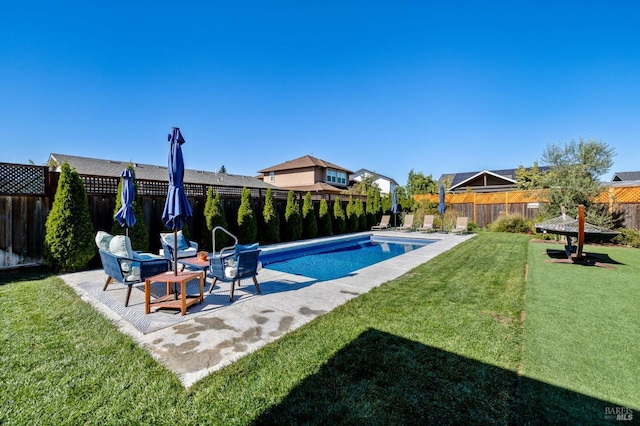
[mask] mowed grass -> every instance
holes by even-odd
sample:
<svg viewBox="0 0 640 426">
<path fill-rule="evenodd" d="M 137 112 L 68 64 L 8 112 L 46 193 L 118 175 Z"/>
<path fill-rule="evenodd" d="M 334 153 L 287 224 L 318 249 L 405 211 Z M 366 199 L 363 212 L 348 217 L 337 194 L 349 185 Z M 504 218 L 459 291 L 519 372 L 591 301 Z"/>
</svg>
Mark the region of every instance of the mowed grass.
<svg viewBox="0 0 640 426">
<path fill-rule="evenodd" d="M 523 358 L 523 374 L 533 380 L 526 383 L 525 406 L 530 416 L 555 421 L 559 419 L 597 422 L 603 420 L 606 407 L 624 407 L 640 410 L 640 289 L 640 250 L 617 247 L 585 246 L 585 252 L 600 255 L 602 260 L 617 269 L 575 265 L 546 263 L 547 250 L 562 250 L 564 246 L 531 242 L 529 253 L 529 279 L 526 296 L 525 340 Z M 543 382 L 554 386 L 543 386 Z"/>
<path fill-rule="evenodd" d="M 534 389 L 554 397 L 550 404 L 565 404 L 567 400 L 558 397 L 568 385 L 554 382 L 533 367 L 535 358 L 528 339 L 525 345 L 525 369 L 531 368 L 533 380 L 516 374 L 523 361 L 523 328 L 519 319 L 524 306 L 526 262 L 530 245 L 528 236 L 507 234 L 483 233 L 422 265 L 399 278 L 372 290 L 204 379 L 185 390 L 174 375 L 152 359 L 150 355 L 118 330 L 56 277 L 35 274 L 26 279 L 6 273 L 0 280 L 0 306 L 4 314 L 0 319 L 1 359 L 0 423 L 7 424 L 319 424 L 431 424 L 456 423 L 499 424 L 535 422 L 535 412 L 547 406 L 550 402 L 536 396 Z M 580 391 L 576 395 L 588 399 L 594 397 L 591 393 Z M 596 396 L 598 401 L 610 399 L 611 394 Z M 541 267 L 574 267 L 541 263 Z M 621 363 L 612 370 L 620 376 Z M 564 420 L 550 416 L 551 422 Z"/>
</svg>

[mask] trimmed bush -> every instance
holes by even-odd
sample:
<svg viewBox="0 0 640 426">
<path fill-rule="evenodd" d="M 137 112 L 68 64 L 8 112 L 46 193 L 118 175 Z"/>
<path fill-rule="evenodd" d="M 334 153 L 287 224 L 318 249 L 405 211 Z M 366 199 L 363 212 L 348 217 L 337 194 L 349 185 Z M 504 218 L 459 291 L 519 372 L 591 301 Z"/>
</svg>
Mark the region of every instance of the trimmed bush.
<svg viewBox="0 0 640 426">
<path fill-rule="evenodd" d="M 61 272 L 72 272 L 85 268 L 95 254 L 93 229 L 87 195 L 82 181 L 77 172 L 70 167 L 68 163 L 64 163 L 61 168 L 61 172 L 53 204 L 45 224 L 44 259 L 46 264 Z"/>
<path fill-rule="evenodd" d="M 238 233 L 237 237 L 240 244 L 247 244 L 257 242 L 257 223 L 253 208 L 251 194 L 249 189 L 245 187 L 242 191 L 241 199 L 241 203 L 239 208 L 237 217 Z"/>
<path fill-rule="evenodd" d="M 636 248 L 640 248 L 640 233 L 633 229 L 621 228 L 616 230 L 621 233 L 612 240 L 616 243 Z"/>
<path fill-rule="evenodd" d="M 366 227 L 367 225 L 365 209 L 362 200 L 359 198 L 354 201 L 354 212 L 356 216 L 357 220 L 357 231 L 363 231 L 367 229 Z"/>
<path fill-rule="evenodd" d="M 325 236 L 332 235 L 332 223 L 331 216 L 329 210 L 328 202 L 324 198 L 320 201 L 319 212 L 319 220 L 318 235 Z"/>
<path fill-rule="evenodd" d="M 303 229 L 303 237 L 307 239 L 314 238 L 317 236 L 317 221 L 313 203 L 310 192 L 307 192 L 305 196 L 302 209 Z"/>
<path fill-rule="evenodd" d="M 532 232 L 531 228 L 527 224 L 522 216 L 515 214 L 511 215 L 503 215 L 496 220 L 492 223 L 488 225 L 488 229 L 493 232 L 502 232 L 519 233 Z"/>
<path fill-rule="evenodd" d="M 297 201 L 295 193 L 291 190 L 288 193 L 288 197 L 285 212 L 285 236 L 288 241 L 292 241 L 300 239 L 302 232 L 302 219 L 299 205 Z"/>
<path fill-rule="evenodd" d="M 208 238 L 203 238 L 203 248 L 212 249 L 213 236 L 211 234 L 213 229 L 218 226 L 228 229 L 228 225 L 225 214 L 220 195 L 217 190 L 214 196 L 212 187 L 209 187 L 207 194 L 207 198 L 204 209 L 205 225 L 208 232 Z M 226 246 L 229 242 L 229 238 L 227 234 L 223 232 L 217 232 L 215 238 L 216 238 L 215 245 L 218 251 Z"/>
<path fill-rule="evenodd" d="M 337 235 L 337 234 L 341 234 L 345 233 L 346 229 L 346 220 L 345 213 L 342 207 L 342 201 L 337 197 L 334 201 L 333 210 L 333 233 Z"/>
<path fill-rule="evenodd" d="M 265 197 L 263 212 L 263 219 L 264 225 L 263 234 L 263 239 L 265 243 L 275 243 L 280 242 L 280 220 L 278 212 L 275 205 L 275 201 L 272 194 L 271 188 L 268 188 Z"/>
</svg>

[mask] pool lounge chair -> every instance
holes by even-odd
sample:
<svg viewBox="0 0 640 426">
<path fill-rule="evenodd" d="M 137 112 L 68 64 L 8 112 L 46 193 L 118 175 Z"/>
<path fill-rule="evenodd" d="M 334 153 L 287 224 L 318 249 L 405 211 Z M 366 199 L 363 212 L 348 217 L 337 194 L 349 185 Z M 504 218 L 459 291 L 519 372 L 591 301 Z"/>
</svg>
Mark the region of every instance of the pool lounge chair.
<svg viewBox="0 0 640 426">
<path fill-rule="evenodd" d="M 404 216 L 403 223 L 400 227 L 394 228 L 397 230 L 405 231 L 405 230 L 409 231 L 413 230 L 414 224 L 413 226 L 414 219 L 414 215 L 412 214 L 408 214 Z"/>
<path fill-rule="evenodd" d="M 371 230 L 379 230 L 388 229 L 390 225 L 389 223 L 390 221 L 390 215 L 383 215 L 381 219 L 379 224 L 372 227 Z"/>
<path fill-rule="evenodd" d="M 434 215 L 425 215 L 424 217 L 423 224 L 422 226 L 417 228 L 416 230 L 418 231 L 427 232 L 434 232 L 435 230 L 433 225 L 434 221 Z"/>
<path fill-rule="evenodd" d="M 468 219 L 468 217 L 458 217 L 455 226 L 451 231 L 452 234 L 456 234 L 458 233 L 460 234 L 467 233 Z"/>
</svg>

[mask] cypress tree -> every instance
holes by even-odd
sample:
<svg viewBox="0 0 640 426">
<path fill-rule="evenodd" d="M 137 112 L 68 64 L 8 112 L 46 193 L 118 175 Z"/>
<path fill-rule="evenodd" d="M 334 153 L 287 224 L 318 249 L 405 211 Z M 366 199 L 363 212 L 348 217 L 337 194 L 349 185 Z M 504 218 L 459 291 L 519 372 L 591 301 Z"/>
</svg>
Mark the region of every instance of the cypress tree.
<svg viewBox="0 0 640 426">
<path fill-rule="evenodd" d="M 237 216 L 238 234 L 238 239 L 239 243 L 244 244 L 252 243 L 257 241 L 257 223 L 252 204 L 251 194 L 249 189 L 245 187 L 242 192 L 241 201 Z"/>
<path fill-rule="evenodd" d="M 313 238 L 317 236 L 317 221 L 312 199 L 311 197 L 311 193 L 307 192 L 304 199 L 302 211 L 303 225 L 303 237 L 308 239 Z"/>
<path fill-rule="evenodd" d="M 342 201 L 338 198 L 334 199 L 333 211 L 333 234 L 341 234 L 345 233 L 346 229 L 346 222 L 345 213 L 342 207 Z"/>
<path fill-rule="evenodd" d="M 72 272 L 85 268 L 95 254 L 93 229 L 86 192 L 82 181 L 77 172 L 70 167 L 68 163 L 64 163 L 61 168 L 61 172 L 52 208 L 47 218 L 45 225 L 44 259 L 46 264 L 62 272 Z"/>
<path fill-rule="evenodd" d="M 296 199 L 295 194 L 291 189 L 288 193 L 287 203 L 285 213 L 285 235 L 287 240 L 292 241 L 300 239 L 302 232 L 302 219 L 299 205 Z"/>
<path fill-rule="evenodd" d="M 329 210 L 328 202 L 324 198 L 320 201 L 319 212 L 319 221 L 318 234 L 322 236 L 327 236 L 332 234 L 332 223 L 331 216 Z"/>
<path fill-rule="evenodd" d="M 280 220 L 278 212 L 275 205 L 275 201 L 272 194 L 271 188 L 268 188 L 266 193 L 263 211 L 264 229 L 264 239 L 266 243 L 276 243 L 280 241 Z"/>
<path fill-rule="evenodd" d="M 347 204 L 346 211 L 346 226 L 347 232 L 353 232 L 357 231 L 358 227 L 358 218 L 355 211 L 355 204 L 351 195 Z"/>
<path fill-rule="evenodd" d="M 203 238 L 206 242 L 205 247 L 212 249 L 213 237 L 210 232 L 217 226 L 221 226 L 227 230 L 228 226 L 220 195 L 217 190 L 214 196 L 212 187 L 209 187 L 207 193 L 207 198 L 204 209 L 205 225 L 208 232 L 209 238 Z M 229 238 L 227 234 L 223 232 L 217 232 L 215 238 L 215 246 L 218 251 L 226 246 L 229 242 Z"/>
<path fill-rule="evenodd" d="M 357 220 L 357 230 L 362 231 L 366 230 L 366 226 L 367 224 L 366 219 L 366 215 L 364 205 L 361 198 L 357 198 L 354 203 L 354 212 L 356 216 Z"/>
</svg>

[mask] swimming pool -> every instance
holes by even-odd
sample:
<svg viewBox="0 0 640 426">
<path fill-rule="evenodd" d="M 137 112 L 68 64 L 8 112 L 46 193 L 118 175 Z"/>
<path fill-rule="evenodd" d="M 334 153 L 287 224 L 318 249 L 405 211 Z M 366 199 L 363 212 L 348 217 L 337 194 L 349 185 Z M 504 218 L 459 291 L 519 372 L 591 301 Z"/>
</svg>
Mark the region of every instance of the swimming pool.
<svg viewBox="0 0 640 426">
<path fill-rule="evenodd" d="M 330 280 L 346 276 L 357 270 L 403 254 L 434 242 L 436 240 L 400 238 L 394 238 L 370 235 L 351 238 L 317 244 L 308 244 L 289 249 L 263 253 L 259 256 L 264 268 L 314 278 L 321 281 Z"/>
</svg>

